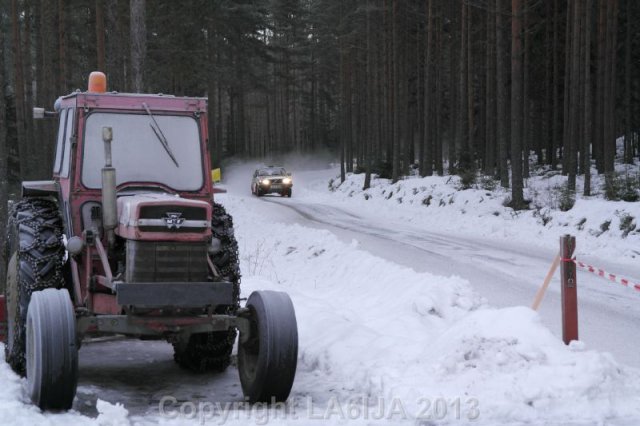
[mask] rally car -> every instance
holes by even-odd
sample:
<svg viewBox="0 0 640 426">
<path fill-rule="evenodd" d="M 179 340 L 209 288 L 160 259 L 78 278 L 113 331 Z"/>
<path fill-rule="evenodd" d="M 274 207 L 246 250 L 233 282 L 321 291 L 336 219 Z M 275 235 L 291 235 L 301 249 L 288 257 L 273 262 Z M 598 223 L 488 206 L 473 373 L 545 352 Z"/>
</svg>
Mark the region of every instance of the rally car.
<svg viewBox="0 0 640 426">
<path fill-rule="evenodd" d="M 276 193 L 284 196 L 291 197 L 292 193 L 292 180 L 291 173 L 288 173 L 283 167 L 273 166 L 265 166 L 254 171 L 251 187 L 252 194 L 253 194 L 259 197 L 268 194 Z"/>
</svg>

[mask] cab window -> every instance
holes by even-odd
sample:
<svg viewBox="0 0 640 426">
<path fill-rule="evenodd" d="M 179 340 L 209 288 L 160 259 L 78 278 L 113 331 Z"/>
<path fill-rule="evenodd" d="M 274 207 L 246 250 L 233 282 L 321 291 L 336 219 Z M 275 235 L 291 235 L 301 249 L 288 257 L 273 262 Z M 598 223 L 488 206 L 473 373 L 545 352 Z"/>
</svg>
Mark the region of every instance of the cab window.
<svg viewBox="0 0 640 426">
<path fill-rule="evenodd" d="M 67 112 L 68 110 L 64 109 L 61 113 L 59 120 L 59 125 L 57 141 L 55 158 L 53 170 L 53 174 L 59 174 L 62 161 L 62 157 L 64 141 L 64 137 L 66 124 Z"/>
<path fill-rule="evenodd" d="M 69 175 L 71 148 L 73 135 L 74 117 L 74 109 L 70 108 L 68 110 L 66 125 L 66 129 L 64 139 L 64 146 L 62 160 L 62 166 L 61 170 L 60 175 L 64 177 L 68 177 Z"/>
</svg>

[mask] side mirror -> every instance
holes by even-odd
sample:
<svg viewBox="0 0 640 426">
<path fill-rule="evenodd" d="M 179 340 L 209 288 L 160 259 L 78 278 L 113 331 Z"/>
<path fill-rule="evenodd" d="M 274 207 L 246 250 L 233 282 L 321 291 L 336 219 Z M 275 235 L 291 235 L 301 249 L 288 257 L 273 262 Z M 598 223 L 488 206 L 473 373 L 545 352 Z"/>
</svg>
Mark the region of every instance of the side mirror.
<svg viewBox="0 0 640 426">
<path fill-rule="evenodd" d="M 45 115 L 45 109 L 40 107 L 34 107 L 33 110 L 33 118 L 34 120 L 39 119 L 44 119 Z"/>
<path fill-rule="evenodd" d="M 34 120 L 38 120 L 43 119 L 49 117 L 55 117 L 59 114 L 58 113 L 53 111 L 46 111 L 45 108 L 39 107 L 34 107 L 33 110 L 33 118 Z"/>
</svg>

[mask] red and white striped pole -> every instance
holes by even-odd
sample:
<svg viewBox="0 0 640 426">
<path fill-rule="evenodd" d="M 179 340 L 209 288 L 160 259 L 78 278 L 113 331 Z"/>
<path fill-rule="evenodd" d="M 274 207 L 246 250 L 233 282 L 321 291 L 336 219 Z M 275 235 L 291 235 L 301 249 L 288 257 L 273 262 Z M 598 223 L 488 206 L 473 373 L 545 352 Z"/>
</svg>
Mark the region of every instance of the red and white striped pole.
<svg viewBox="0 0 640 426">
<path fill-rule="evenodd" d="M 578 340 L 578 316 L 577 293 L 576 265 L 572 260 L 575 249 L 575 237 L 568 235 L 564 235 L 560 239 L 561 277 L 562 328 L 564 343 L 568 345 L 572 340 Z"/>
</svg>

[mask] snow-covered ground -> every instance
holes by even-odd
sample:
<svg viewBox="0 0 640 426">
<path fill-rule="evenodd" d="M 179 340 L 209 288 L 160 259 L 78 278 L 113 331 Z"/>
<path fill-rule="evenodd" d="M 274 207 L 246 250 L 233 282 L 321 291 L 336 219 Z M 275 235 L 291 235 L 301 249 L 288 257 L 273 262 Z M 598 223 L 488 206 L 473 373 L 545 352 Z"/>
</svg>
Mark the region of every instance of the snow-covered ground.
<svg viewBox="0 0 640 426">
<path fill-rule="evenodd" d="M 362 175 L 351 176 L 343 185 L 328 185 L 336 169 L 294 171 L 294 191 L 291 200 L 274 196 L 257 199 L 249 194 L 250 166 L 236 166 L 225 179 L 230 193 L 217 197 L 233 215 L 241 253 L 244 297 L 257 288 L 288 291 L 296 308 L 300 342 L 298 370 L 289 404 L 284 407 L 242 407 L 241 397 L 225 406 L 213 396 L 193 394 L 190 399 L 165 400 L 164 415 L 158 412 L 158 394 L 147 411 L 126 413 L 131 401 L 106 392 L 99 382 L 81 385 L 79 392 L 96 394 L 98 418 L 82 416 L 80 408 L 65 414 L 43 414 L 29 404 L 20 379 L 0 360 L 0 424 L 115 424 L 356 424 L 612 424 L 631 425 L 640 424 L 640 369 L 616 361 L 616 348 L 593 350 L 590 342 L 575 342 L 567 347 L 545 324 L 545 318 L 528 308 L 536 288 L 525 287 L 523 293 L 530 298 L 500 298 L 474 282 L 473 271 L 445 273 L 447 265 L 466 265 L 452 254 L 471 258 L 480 241 L 487 241 L 488 258 L 481 260 L 483 269 L 507 277 L 496 281 L 499 286 L 517 283 L 523 267 L 521 254 L 506 262 L 490 259 L 499 244 L 507 244 L 508 251 L 531 245 L 531 254 L 552 261 L 561 233 L 578 235 L 578 259 L 587 255 L 594 264 L 599 259 L 625 273 L 637 271 L 640 237 L 635 229 L 622 238 L 624 215 L 640 218 L 640 203 L 613 203 L 579 198 L 573 210 L 514 213 L 501 205 L 505 194 L 476 189 L 456 192 L 454 178 L 409 179 L 393 185 L 378 179 L 367 193 L 361 190 Z M 589 283 L 584 295 L 594 303 L 603 298 L 610 307 L 623 300 L 631 324 L 640 325 L 640 295 L 619 285 Z M 148 365 L 159 382 L 164 378 L 159 365 L 170 360 L 171 351 L 158 351 L 159 363 Z M 554 195 L 544 190 L 544 182 L 534 182 L 529 188 L 537 187 L 540 199 Z M 173 395 L 184 394 L 189 385 L 186 378 Z M 640 341 L 631 342 L 631 352 L 640 353 Z M 547 270 L 533 270 L 533 274 L 541 281 Z M 434 238 L 433 230 L 448 235 L 448 240 Z M 608 231 L 602 232 L 601 224 L 610 220 Z M 410 260 L 412 245 L 420 255 Z M 543 227 L 541 216 L 551 217 Z"/>
<path fill-rule="evenodd" d="M 317 201 L 354 207 L 360 211 L 382 211 L 391 218 L 424 226 L 429 229 L 451 232 L 455 235 L 470 235 L 495 239 L 518 240 L 542 247 L 557 243 L 557 237 L 565 233 L 577 236 L 577 255 L 586 254 L 596 257 L 600 256 L 637 266 L 640 258 L 640 202 L 608 201 L 603 200 L 604 184 L 602 177 L 595 175 L 594 169 L 591 198 L 582 196 L 583 177 L 579 176 L 577 182 L 578 193 L 573 208 L 567 211 L 561 211 L 567 179 L 559 173 L 540 173 L 527 180 L 524 193 L 526 199 L 531 201 L 531 210 L 517 211 L 503 205 L 510 200 L 510 190 L 501 188 L 499 182 L 479 180 L 472 188 L 462 191 L 459 176 L 410 177 L 393 184 L 387 179 L 373 179 L 370 190 L 362 191 L 365 174 L 351 175 L 342 185 L 337 174 L 329 182 L 317 179 L 313 199 Z M 640 184 L 640 171 L 638 167 L 618 165 L 620 174 L 627 173 Z"/>
</svg>

